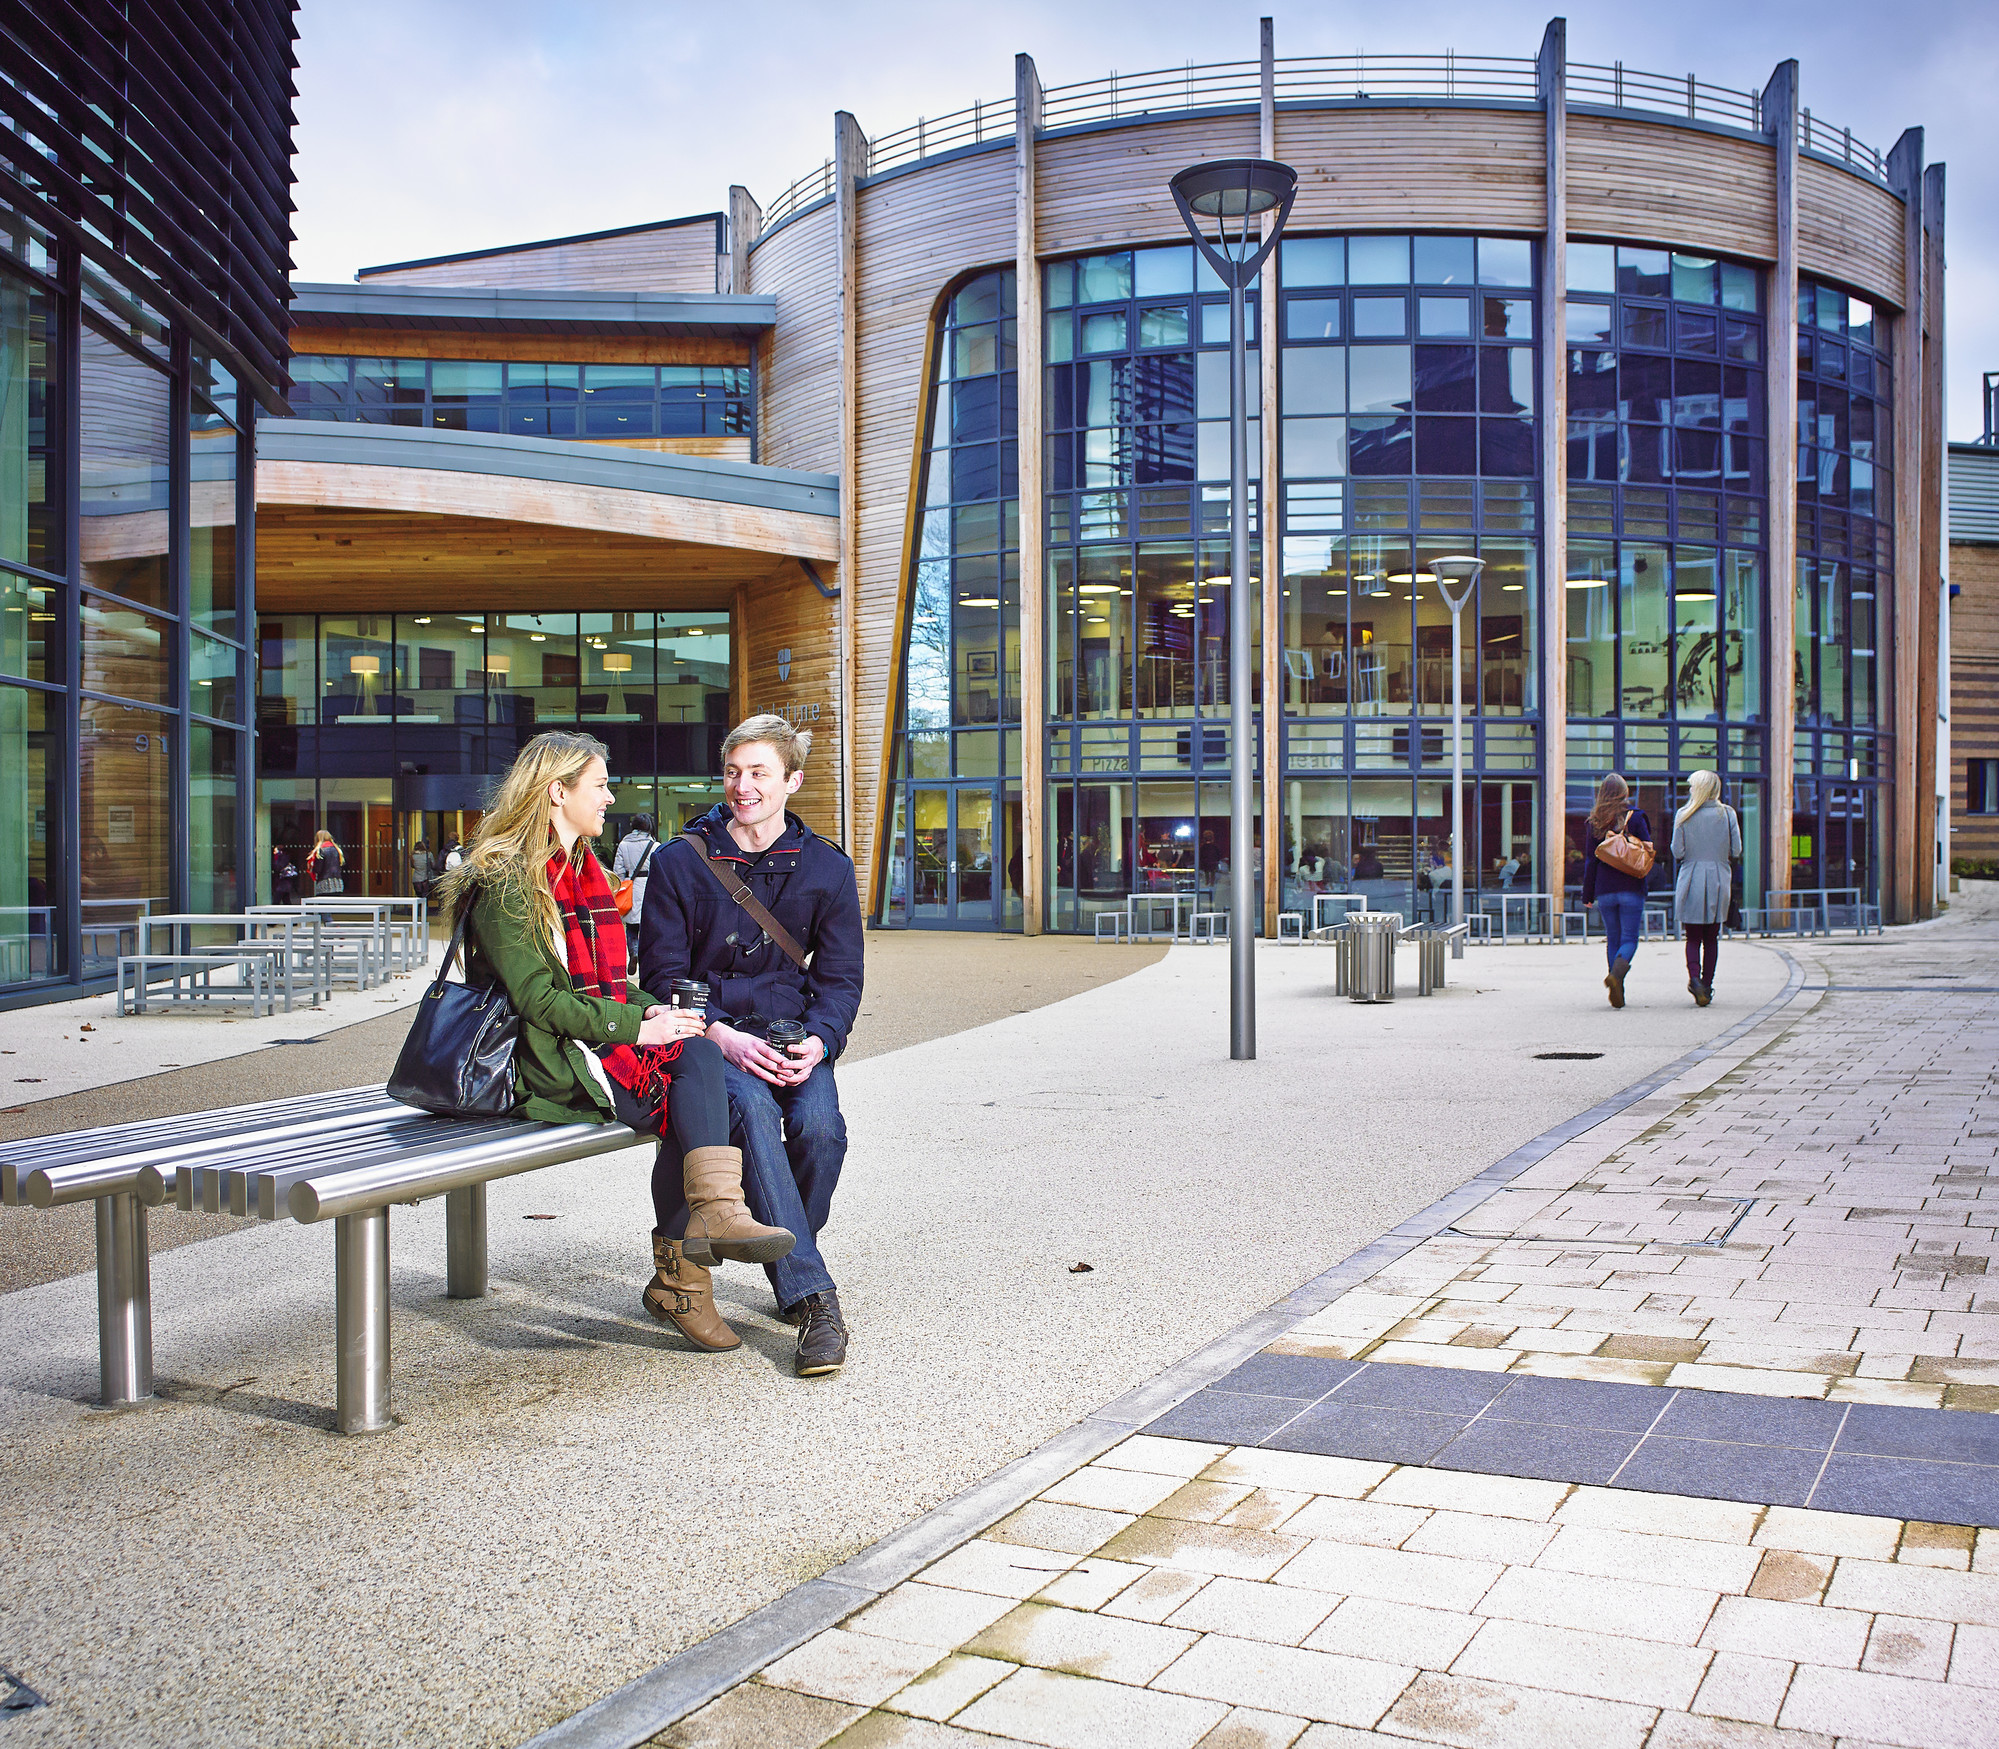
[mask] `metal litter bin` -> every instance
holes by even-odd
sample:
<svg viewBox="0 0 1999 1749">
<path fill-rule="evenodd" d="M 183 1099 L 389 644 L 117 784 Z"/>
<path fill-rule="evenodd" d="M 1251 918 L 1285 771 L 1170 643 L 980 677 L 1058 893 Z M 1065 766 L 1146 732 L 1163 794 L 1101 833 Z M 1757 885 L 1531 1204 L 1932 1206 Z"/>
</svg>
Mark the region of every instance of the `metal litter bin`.
<svg viewBox="0 0 1999 1749">
<path fill-rule="evenodd" d="M 1394 1001 L 1395 997 L 1394 949 L 1404 922 L 1399 913 L 1357 913 L 1346 919 L 1347 995 L 1351 1001 L 1369 1003 Z"/>
</svg>

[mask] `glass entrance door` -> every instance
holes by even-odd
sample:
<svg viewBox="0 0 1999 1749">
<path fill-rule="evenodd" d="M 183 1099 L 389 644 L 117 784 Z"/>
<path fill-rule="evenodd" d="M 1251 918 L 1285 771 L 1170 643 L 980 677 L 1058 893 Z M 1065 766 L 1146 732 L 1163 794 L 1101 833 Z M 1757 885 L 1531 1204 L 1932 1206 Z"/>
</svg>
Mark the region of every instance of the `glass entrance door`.
<svg viewBox="0 0 1999 1749">
<path fill-rule="evenodd" d="M 915 926 L 987 928 L 998 927 L 997 832 L 1000 817 L 996 787 L 990 784 L 914 787 L 909 793 L 908 830 L 894 847 L 908 858 L 905 870 L 892 871 L 891 880 L 909 894 L 909 921 Z"/>
</svg>

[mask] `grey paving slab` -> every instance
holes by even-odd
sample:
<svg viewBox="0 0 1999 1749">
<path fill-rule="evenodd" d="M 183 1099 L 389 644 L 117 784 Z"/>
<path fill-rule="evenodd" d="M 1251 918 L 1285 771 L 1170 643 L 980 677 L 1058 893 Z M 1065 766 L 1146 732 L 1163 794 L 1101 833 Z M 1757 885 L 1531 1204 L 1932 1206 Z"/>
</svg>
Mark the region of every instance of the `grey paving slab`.
<svg viewBox="0 0 1999 1749">
<path fill-rule="evenodd" d="M 1536 1479 L 1598 1484 L 1609 1484 L 1639 1444 L 1639 1434 L 1602 1429 L 1495 1420 L 1490 1414 L 1469 1425 L 1430 1460 L 1438 1467 Z"/>
</svg>

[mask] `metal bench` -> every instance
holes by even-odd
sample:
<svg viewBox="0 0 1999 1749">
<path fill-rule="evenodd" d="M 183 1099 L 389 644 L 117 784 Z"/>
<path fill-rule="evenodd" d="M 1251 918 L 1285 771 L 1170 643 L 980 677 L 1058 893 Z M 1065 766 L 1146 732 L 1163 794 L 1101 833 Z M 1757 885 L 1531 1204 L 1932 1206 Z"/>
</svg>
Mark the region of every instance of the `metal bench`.
<svg viewBox="0 0 1999 1749">
<path fill-rule="evenodd" d="M 1211 944 L 1229 939 L 1229 912 L 1219 910 L 1202 910 L 1191 913 L 1189 941 L 1196 944 Z"/>
<path fill-rule="evenodd" d="M 216 951 L 186 954 L 141 953 L 117 958 L 117 1012 L 122 1016 L 129 1012 L 148 1013 L 149 1001 L 164 1001 L 168 1007 L 250 1002 L 253 1017 L 260 1017 L 273 1007 L 274 970 L 269 954 L 259 951 L 240 953 Z M 214 974 L 234 968 L 238 983 L 215 985 Z M 169 987 L 163 992 L 153 989 L 156 973 L 163 977 Z M 127 974 L 132 979 L 128 1009 Z"/>
<path fill-rule="evenodd" d="M 490 1180 L 633 1147 L 642 1139 L 621 1124 L 552 1125 L 512 1118 L 469 1121 L 434 1117 L 387 1099 L 384 1087 L 373 1087 L 0 1145 L 0 1203 L 48 1208 L 90 1199 L 97 1203 L 100 1369 L 106 1405 L 135 1402 L 152 1395 L 151 1297 L 146 1212 L 171 1198 L 182 1210 L 311 1223 L 333 1220 L 336 1269 L 336 1419 L 343 1435 L 390 1429 L 389 1204 L 446 1196 L 447 1294 L 455 1298 L 480 1298 L 487 1292 L 486 1187 Z M 301 1158 L 308 1152 L 323 1156 L 329 1139 L 337 1142 L 338 1160 Z"/>
<path fill-rule="evenodd" d="M 1293 911 L 1281 911 L 1277 920 L 1277 940 L 1281 943 L 1303 944 L 1306 938 L 1304 913 Z"/>
<path fill-rule="evenodd" d="M 1108 940 L 1114 944 L 1131 940 L 1127 917 L 1122 911 L 1102 910 L 1094 913 L 1094 939 L 1100 943 Z"/>
</svg>

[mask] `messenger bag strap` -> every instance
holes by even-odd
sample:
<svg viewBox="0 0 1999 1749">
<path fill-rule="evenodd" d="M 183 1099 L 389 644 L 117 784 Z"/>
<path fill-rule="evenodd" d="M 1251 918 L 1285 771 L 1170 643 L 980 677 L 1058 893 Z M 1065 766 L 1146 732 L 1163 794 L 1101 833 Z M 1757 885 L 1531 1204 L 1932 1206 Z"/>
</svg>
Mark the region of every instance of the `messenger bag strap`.
<svg viewBox="0 0 1999 1749">
<path fill-rule="evenodd" d="M 806 971 L 806 954 L 796 941 L 755 897 L 747 886 L 729 869 L 711 858 L 706 843 L 698 834 L 684 833 L 681 839 L 694 849 L 702 864 L 731 897 L 760 927 L 801 971 Z"/>
</svg>

